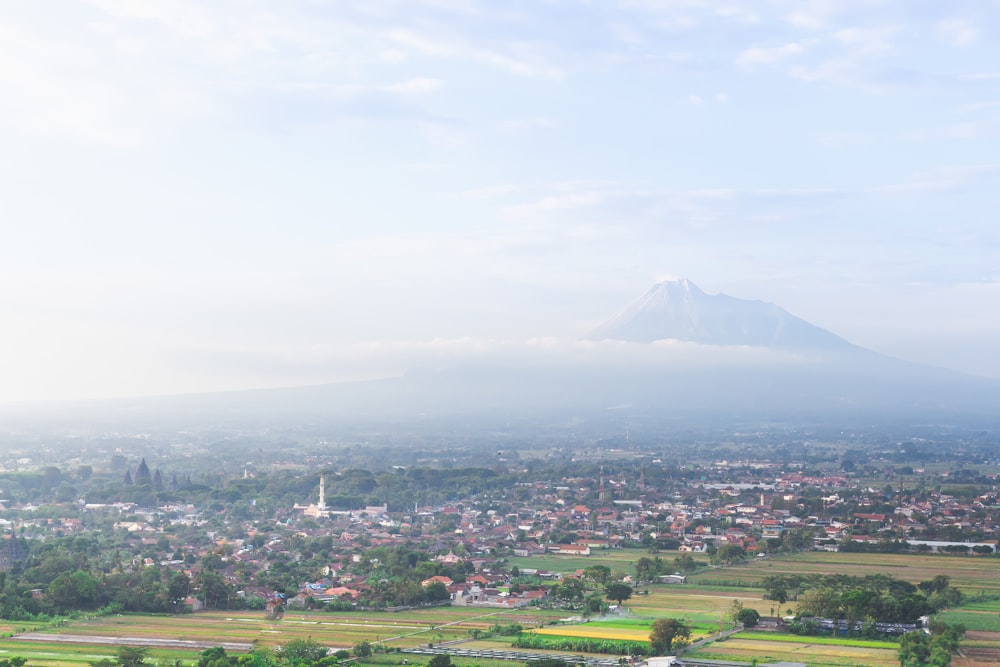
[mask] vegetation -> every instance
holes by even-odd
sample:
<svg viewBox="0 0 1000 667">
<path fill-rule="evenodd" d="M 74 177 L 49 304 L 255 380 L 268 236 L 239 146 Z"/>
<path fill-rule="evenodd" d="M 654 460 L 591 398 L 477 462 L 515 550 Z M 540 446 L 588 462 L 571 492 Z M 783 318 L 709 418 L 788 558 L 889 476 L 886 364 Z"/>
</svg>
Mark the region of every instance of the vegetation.
<svg viewBox="0 0 1000 667">
<path fill-rule="evenodd" d="M 931 626 L 932 633 L 928 634 L 922 631 L 909 632 L 900 639 L 899 658 L 901 667 L 947 667 L 951 664 L 952 656 L 958 651 L 960 639 L 964 636 L 965 631 L 964 627 L 938 623 Z"/>
<path fill-rule="evenodd" d="M 673 650 L 682 646 L 691 635 L 691 629 L 684 621 L 671 618 L 663 618 L 654 622 L 650 635 L 650 654 L 655 655 L 669 655 Z"/>
</svg>

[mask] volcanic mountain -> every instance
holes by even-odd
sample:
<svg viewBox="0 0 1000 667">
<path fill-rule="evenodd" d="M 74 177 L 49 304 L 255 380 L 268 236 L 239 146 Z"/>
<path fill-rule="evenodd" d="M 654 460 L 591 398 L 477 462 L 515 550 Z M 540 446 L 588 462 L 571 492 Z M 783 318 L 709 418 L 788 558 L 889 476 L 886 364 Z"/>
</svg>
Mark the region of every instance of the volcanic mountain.
<svg viewBox="0 0 1000 667">
<path fill-rule="evenodd" d="M 409 373 L 377 380 L 236 392 L 143 398 L 62 406 L 57 415 L 27 411 L 17 418 L 24 422 L 97 424 L 104 430 L 121 430 L 124 422 L 148 430 L 150 422 L 178 426 L 244 427 L 249 424 L 299 429 L 309 425 L 349 425 L 365 433 L 446 433 L 452 438 L 458 428 L 475 440 L 497 430 L 529 436 L 563 427 L 567 442 L 582 442 L 580 433 L 601 434 L 627 423 L 651 434 L 686 433 L 689 428 L 717 429 L 721 423 L 755 428 L 761 423 L 830 424 L 841 430 L 853 424 L 960 424 L 992 429 L 1000 418 L 1000 382 L 899 360 L 852 344 L 769 303 L 707 294 L 685 279 L 660 283 L 593 332 L 586 344 L 568 340 L 551 346 L 528 345 L 487 351 L 474 357 L 440 360 L 414 358 Z M 14 416 L 0 406 L 0 418 L 9 428 Z M 672 341 L 665 345 L 648 344 L 660 340 Z"/>
<path fill-rule="evenodd" d="M 649 342 L 668 339 L 711 345 L 769 347 L 810 350 L 847 350 L 855 347 L 846 340 L 793 315 L 776 305 L 757 300 L 744 300 L 721 294 L 708 294 L 686 279 L 659 282 L 642 296 L 589 334 L 587 338 L 599 340 L 609 339 L 636 342 Z"/>
</svg>

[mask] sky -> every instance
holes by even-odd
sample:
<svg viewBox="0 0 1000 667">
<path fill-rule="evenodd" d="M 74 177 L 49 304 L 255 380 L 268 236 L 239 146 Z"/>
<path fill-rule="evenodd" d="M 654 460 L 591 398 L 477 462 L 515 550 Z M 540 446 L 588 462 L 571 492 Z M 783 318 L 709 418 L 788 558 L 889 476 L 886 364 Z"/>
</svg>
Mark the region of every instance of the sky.
<svg viewBox="0 0 1000 667">
<path fill-rule="evenodd" d="M 0 13 L 0 401 L 109 397 L 298 385 L 395 373 L 424 358 L 446 361 L 511 349 L 564 350 L 660 280 L 683 276 L 710 293 L 768 301 L 862 346 L 904 359 L 1000 378 L 1000 141 L 1000 3 L 995 0 L 624 0 L 579 1 L 411 0 L 385 1 L 9 0 Z"/>
</svg>

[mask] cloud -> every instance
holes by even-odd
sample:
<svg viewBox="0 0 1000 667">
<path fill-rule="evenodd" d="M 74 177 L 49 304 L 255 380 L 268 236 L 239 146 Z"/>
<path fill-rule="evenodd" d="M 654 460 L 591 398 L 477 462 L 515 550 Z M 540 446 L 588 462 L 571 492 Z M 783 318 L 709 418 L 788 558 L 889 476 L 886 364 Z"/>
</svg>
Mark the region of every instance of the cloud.
<svg viewBox="0 0 1000 667">
<path fill-rule="evenodd" d="M 781 46 L 773 47 L 752 47 L 740 52 L 736 58 L 736 64 L 741 67 L 749 68 L 774 65 L 801 55 L 805 52 L 806 48 L 802 43 L 792 42 Z"/>
<path fill-rule="evenodd" d="M 416 77 L 405 81 L 388 85 L 384 87 L 387 92 L 409 94 L 424 94 L 438 91 L 444 87 L 445 82 L 440 79 L 425 77 Z"/>
<path fill-rule="evenodd" d="M 225 375 L 238 374 L 251 386 L 276 386 L 397 377 L 413 370 L 446 370 L 471 364 L 506 367 L 596 369 L 633 367 L 646 369 L 659 365 L 675 368 L 687 368 L 708 364 L 800 363 L 803 357 L 788 352 L 740 346 L 721 347 L 671 340 L 645 344 L 611 340 L 597 341 L 548 337 L 513 339 L 460 337 L 417 340 L 378 340 L 299 347 L 232 347 L 177 350 L 172 356 L 173 362 L 193 371 L 209 371 Z"/>
<path fill-rule="evenodd" d="M 964 48 L 974 45 L 979 39 L 980 31 L 977 25 L 966 19 L 949 19 L 938 22 L 934 27 L 937 38 L 953 46 Z"/>
</svg>

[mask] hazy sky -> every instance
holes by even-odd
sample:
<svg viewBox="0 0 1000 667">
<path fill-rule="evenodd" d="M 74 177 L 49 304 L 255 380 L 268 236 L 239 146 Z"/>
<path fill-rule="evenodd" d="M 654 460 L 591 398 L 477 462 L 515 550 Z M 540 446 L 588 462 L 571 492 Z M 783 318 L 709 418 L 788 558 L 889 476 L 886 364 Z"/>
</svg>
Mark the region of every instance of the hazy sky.
<svg viewBox="0 0 1000 667">
<path fill-rule="evenodd" d="M 10 0 L 0 12 L 0 400 L 127 395 L 311 383 L 375 372 L 429 351 L 442 358 L 504 348 L 566 346 L 662 278 L 683 275 L 708 292 L 771 301 L 862 346 L 904 358 L 1000 377 L 1000 3 L 995 0 L 794 0 L 442 1 Z"/>
</svg>

